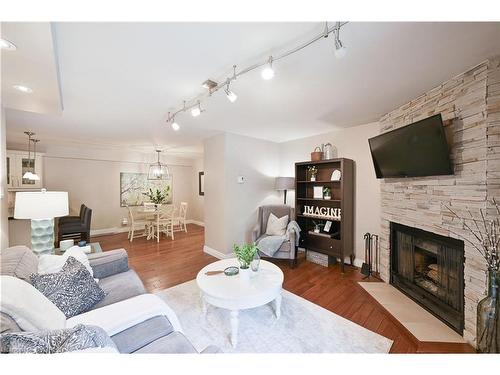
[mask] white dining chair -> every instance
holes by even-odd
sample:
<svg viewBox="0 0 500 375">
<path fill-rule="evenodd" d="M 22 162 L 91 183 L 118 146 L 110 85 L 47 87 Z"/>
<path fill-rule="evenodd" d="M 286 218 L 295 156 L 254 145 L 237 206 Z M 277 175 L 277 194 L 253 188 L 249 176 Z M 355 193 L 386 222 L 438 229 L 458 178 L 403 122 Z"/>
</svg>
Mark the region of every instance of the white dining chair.
<svg viewBox="0 0 500 375">
<path fill-rule="evenodd" d="M 186 202 L 182 202 L 181 201 L 179 210 L 179 214 L 178 216 L 174 218 L 174 223 L 178 225 L 178 228 L 174 231 L 185 231 L 187 234 L 187 229 L 186 222 L 188 203 Z"/>
<path fill-rule="evenodd" d="M 131 243 L 134 238 L 143 237 L 148 235 L 149 229 L 149 222 L 146 216 L 138 214 L 134 214 L 132 208 L 127 205 L 129 226 L 128 231 L 128 238 Z"/>
</svg>

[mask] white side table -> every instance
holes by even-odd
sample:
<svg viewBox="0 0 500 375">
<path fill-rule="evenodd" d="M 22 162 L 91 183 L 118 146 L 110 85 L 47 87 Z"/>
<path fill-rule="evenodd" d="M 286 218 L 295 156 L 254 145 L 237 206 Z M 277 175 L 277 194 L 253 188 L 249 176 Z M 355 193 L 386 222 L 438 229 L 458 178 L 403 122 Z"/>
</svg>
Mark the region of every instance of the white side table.
<svg viewBox="0 0 500 375">
<path fill-rule="evenodd" d="M 196 280 L 201 293 L 202 306 L 205 314 L 207 309 L 207 304 L 230 310 L 231 314 L 231 342 L 234 348 L 237 346 L 239 321 L 238 316 L 240 310 L 253 308 L 265 305 L 272 301 L 275 301 L 275 310 L 276 318 L 279 319 L 281 312 L 281 296 L 282 284 L 284 279 L 283 272 L 275 265 L 267 261 L 261 260 L 259 269 L 257 273 L 252 272 L 249 280 L 242 279 L 239 274 L 234 276 L 226 276 L 224 273 L 210 276 L 204 274 L 208 271 L 221 271 L 230 266 L 239 266 L 237 258 L 221 260 L 210 264 L 203 268 L 198 274 Z"/>
</svg>

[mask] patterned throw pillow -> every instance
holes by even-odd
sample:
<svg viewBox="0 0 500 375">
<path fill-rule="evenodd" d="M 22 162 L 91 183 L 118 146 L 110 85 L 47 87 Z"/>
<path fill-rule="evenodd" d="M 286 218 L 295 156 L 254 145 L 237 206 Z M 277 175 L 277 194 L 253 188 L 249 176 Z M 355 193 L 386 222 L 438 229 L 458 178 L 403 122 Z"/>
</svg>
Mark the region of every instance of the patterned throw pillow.
<svg viewBox="0 0 500 375">
<path fill-rule="evenodd" d="M 23 332 L 7 333 L 0 335 L 0 353 L 24 353 L 41 354 L 60 353 L 87 349 L 90 348 L 116 348 L 114 343 L 105 331 L 101 328 L 96 326 L 84 325 L 79 324 L 71 328 L 55 330 L 32 332 Z"/>
<path fill-rule="evenodd" d="M 48 274 L 33 274 L 30 276 L 32 285 L 37 289 L 59 308 L 65 315 L 68 318 L 72 317 L 81 313 L 87 311 L 100 301 L 105 297 L 105 293 L 95 281 L 84 265 L 73 257 L 69 257 L 60 272 Z"/>
</svg>

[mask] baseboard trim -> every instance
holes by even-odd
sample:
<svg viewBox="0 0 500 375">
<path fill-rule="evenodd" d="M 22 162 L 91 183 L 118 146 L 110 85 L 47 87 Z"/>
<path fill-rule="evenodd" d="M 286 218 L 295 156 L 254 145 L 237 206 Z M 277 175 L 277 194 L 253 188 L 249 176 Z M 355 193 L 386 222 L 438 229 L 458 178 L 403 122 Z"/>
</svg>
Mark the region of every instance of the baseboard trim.
<svg viewBox="0 0 500 375">
<path fill-rule="evenodd" d="M 185 221 L 187 222 L 185 223 L 189 224 L 193 224 L 204 227 L 205 226 L 204 222 L 190 219 Z"/>
<path fill-rule="evenodd" d="M 203 250 L 206 253 L 215 257 L 219 259 L 224 259 L 231 258 L 234 256 L 231 254 L 226 254 L 212 248 L 206 245 L 204 245 Z"/>
</svg>

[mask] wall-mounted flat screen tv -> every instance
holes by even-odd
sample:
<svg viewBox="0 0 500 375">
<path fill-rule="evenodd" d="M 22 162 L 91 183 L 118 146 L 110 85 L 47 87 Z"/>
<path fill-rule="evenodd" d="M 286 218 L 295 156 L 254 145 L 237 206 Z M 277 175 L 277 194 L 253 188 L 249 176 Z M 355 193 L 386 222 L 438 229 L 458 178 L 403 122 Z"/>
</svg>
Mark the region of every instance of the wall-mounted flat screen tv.
<svg viewBox="0 0 500 375">
<path fill-rule="evenodd" d="M 428 118 L 369 139 L 369 144 L 377 178 L 418 177 L 444 175 L 453 175 L 453 167 L 451 163 L 449 150 L 443 126 L 441 115 L 439 114 Z"/>
</svg>

